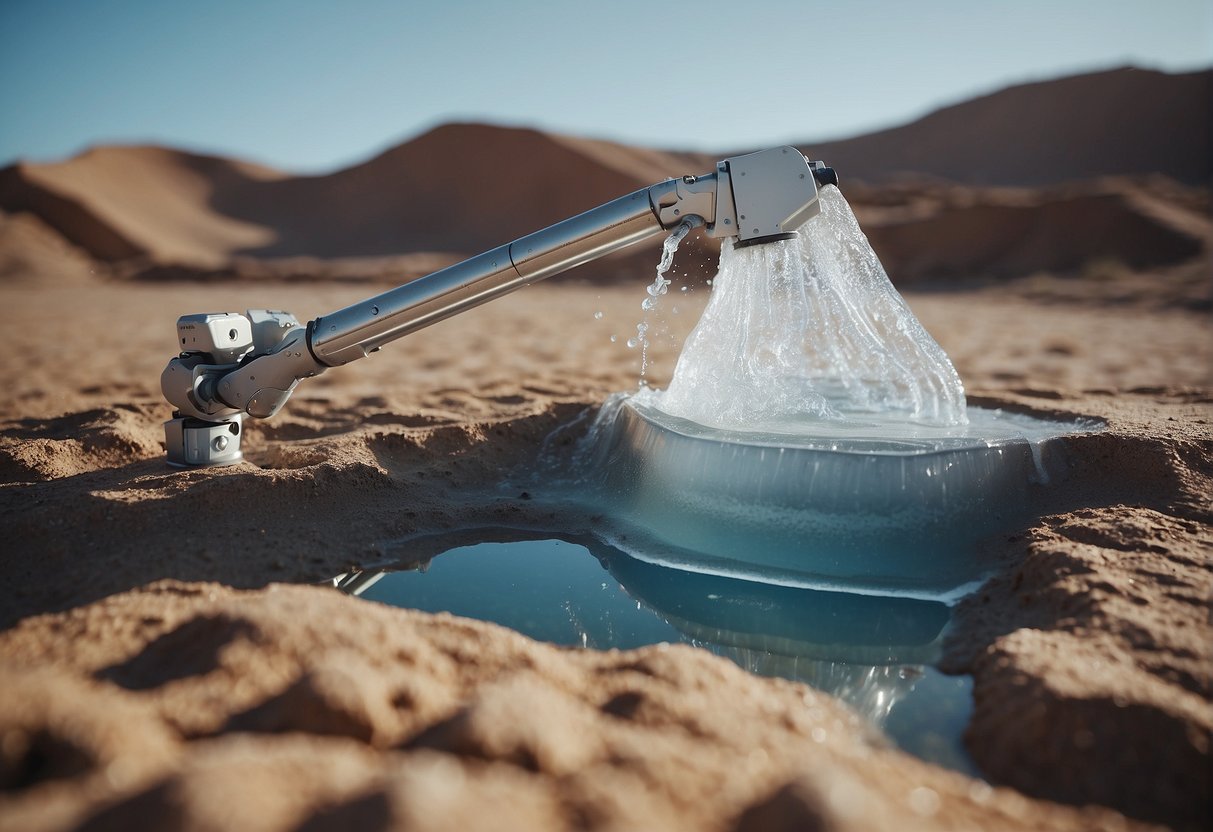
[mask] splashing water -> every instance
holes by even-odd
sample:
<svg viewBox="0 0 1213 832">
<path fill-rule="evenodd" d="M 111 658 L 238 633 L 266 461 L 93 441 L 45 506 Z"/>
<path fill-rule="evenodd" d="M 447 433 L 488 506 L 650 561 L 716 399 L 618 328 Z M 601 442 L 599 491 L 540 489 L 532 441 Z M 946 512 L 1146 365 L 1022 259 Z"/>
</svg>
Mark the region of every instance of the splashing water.
<svg viewBox="0 0 1213 832">
<path fill-rule="evenodd" d="M 831 185 L 820 190 L 821 214 L 802 227 L 796 239 L 738 249 L 726 239 L 709 304 L 683 348 L 667 391 L 644 391 L 645 402 L 665 412 L 704 425 L 731 430 L 796 430 L 812 423 L 834 423 L 885 417 L 931 425 L 964 425 L 967 421 L 963 385 L 948 357 L 920 324 L 893 286 L 841 192 Z M 667 242 L 661 265 L 666 265 L 678 243 Z M 664 291 L 660 278 L 648 291 Z"/>
<path fill-rule="evenodd" d="M 658 298 L 668 293 L 668 288 L 671 282 L 665 275 L 671 267 L 674 256 L 678 249 L 681 242 L 693 228 L 691 221 L 684 221 L 664 240 L 662 255 L 656 270 L 655 281 L 646 288 L 649 297 L 642 302 L 642 310 L 651 311 L 656 307 Z"/>
<path fill-rule="evenodd" d="M 822 213 L 800 228 L 799 238 L 739 249 L 726 241 L 707 308 L 682 350 L 669 389 L 614 395 L 605 401 L 569 459 L 575 487 L 562 486 L 562 496 L 583 490 L 585 504 L 619 524 L 618 541 L 637 559 L 692 572 L 834 591 L 954 601 L 984 581 L 994 562 L 976 544 L 984 537 L 1015 528 L 1046 505 L 1042 486 L 1065 467 L 1063 436 L 1102 428 L 1085 420 L 1060 422 L 966 406 L 963 386 L 948 357 L 922 327 L 892 285 L 841 193 L 829 185 L 820 191 Z"/>
<path fill-rule="evenodd" d="M 637 337 L 628 340 L 627 344 L 629 348 L 641 347 L 640 387 L 645 387 L 648 366 L 649 334 L 651 327 L 647 319 L 649 314 L 657 308 L 660 298 L 667 294 L 671 281 L 665 277 L 672 265 L 674 256 L 681 242 L 697 224 L 693 219 L 686 219 L 664 240 L 662 255 L 656 270 L 655 281 L 646 288 L 648 296 L 641 304 L 646 319 L 637 325 Z"/>
</svg>

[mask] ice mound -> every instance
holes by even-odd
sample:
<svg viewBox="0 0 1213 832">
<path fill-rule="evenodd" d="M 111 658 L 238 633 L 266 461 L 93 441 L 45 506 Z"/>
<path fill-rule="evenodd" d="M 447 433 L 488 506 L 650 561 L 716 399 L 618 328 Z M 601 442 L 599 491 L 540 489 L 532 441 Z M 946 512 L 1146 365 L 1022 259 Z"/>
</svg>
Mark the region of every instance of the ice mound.
<svg viewBox="0 0 1213 832">
<path fill-rule="evenodd" d="M 946 354 L 924 329 L 893 286 L 840 190 L 830 185 L 820 191 L 821 214 L 802 227 L 797 239 L 737 249 L 726 239 L 708 307 L 684 347 L 666 391 L 642 391 L 638 398 L 670 415 L 724 430 L 800 432 L 812 423 L 850 421 L 875 415 L 940 426 L 964 425 L 967 421 L 963 384 Z"/>
</svg>

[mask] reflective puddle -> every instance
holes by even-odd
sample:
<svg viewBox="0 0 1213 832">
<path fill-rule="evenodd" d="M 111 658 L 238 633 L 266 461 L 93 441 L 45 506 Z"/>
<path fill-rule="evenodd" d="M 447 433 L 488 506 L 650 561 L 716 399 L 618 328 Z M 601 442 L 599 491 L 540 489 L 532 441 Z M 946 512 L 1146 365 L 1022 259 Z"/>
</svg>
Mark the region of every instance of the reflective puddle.
<svg viewBox="0 0 1213 832">
<path fill-rule="evenodd" d="M 565 646 L 626 649 L 664 642 L 685 642 L 724 656 L 751 672 L 803 682 L 840 698 L 886 732 L 890 739 L 907 752 L 947 767 L 976 775 L 961 740 L 972 706 L 970 678 L 947 676 L 932 668 L 951 611 L 940 601 L 780 586 L 680 570 L 638 560 L 595 539 L 508 530 L 476 530 L 455 535 L 414 540 L 419 569 L 347 573 L 333 580 L 338 589 L 366 599 L 431 612 L 445 612 L 501 624 L 537 639 Z"/>
</svg>

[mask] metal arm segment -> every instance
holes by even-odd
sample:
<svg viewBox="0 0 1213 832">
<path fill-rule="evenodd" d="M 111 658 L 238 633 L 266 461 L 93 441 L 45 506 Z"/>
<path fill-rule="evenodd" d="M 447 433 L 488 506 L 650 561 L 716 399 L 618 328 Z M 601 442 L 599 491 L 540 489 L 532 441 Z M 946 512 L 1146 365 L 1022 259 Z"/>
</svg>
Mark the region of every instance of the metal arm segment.
<svg viewBox="0 0 1213 832">
<path fill-rule="evenodd" d="M 711 174 L 669 180 L 638 191 L 500 247 L 316 320 L 311 327 L 309 341 L 313 357 L 325 366 L 338 366 L 363 357 L 386 343 L 495 298 L 672 229 L 690 215 L 700 216 L 712 237 L 737 237 L 740 245 L 786 238 L 819 211 L 814 167 L 794 148 L 784 147 L 723 160 Z"/>
<path fill-rule="evenodd" d="M 316 320 L 313 325 L 310 344 L 314 358 L 328 366 L 337 366 L 363 357 L 388 342 L 543 279 L 662 233 L 664 229 L 652 206 L 649 189 L 643 189 L 545 229 Z"/>
<path fill-rule="evenodd" d="M 182 465 L 228 464 L 239 460 L 240 419 L 246 414 L 265 419 L 279 410 L 302 379 L 363 357 L 391 341 L 490 300 L 672 229 L 691 216 L 700 217 L 710 237 L 735 237 L 739 246 L 786 238 L 818 212 L 817 183 L 829 181 L 834 171 L 807 161 L 795 148 L 785 147 L 725 159 L 709 174 L 669 180 L 633 193 L 492 250 L 310 322 L 304 331 L 290 314 L 265 310 L 185 316 L 177 324 L 183 353 L 171 361 L 162 376 L 162 390 L 177 412 L 165 426 L 170 462 Z"/>
</svg>

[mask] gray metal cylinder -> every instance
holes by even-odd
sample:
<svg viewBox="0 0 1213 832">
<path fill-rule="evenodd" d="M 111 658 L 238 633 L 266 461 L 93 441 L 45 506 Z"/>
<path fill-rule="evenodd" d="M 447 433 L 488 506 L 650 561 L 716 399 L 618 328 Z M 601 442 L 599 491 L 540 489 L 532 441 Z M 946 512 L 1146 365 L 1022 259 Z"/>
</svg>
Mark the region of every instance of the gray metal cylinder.
<svg viewBox="0 0 1213 832">
<path fill-rule="evenodd" d="M 525 286 L 600 257 L 644 239 L 665 233 L 645 188 L 477 256 L 315 320 L 310 345 L 316 359 L 331 367 L 357 360 L 386 343 Z"/>
</svg>

